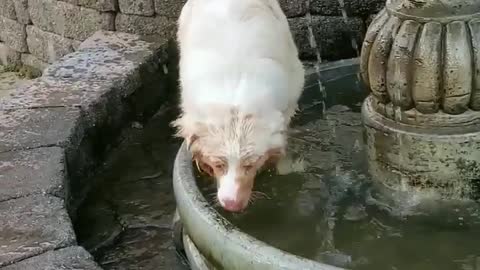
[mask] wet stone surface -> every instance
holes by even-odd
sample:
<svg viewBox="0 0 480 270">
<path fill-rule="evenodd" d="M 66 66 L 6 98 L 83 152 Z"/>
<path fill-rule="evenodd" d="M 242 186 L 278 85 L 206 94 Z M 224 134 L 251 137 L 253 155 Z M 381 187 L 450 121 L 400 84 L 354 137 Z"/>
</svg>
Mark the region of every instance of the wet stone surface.
<svg viewBox="0 0 480 270">
<path fill-rule="evenodd" d="M 42 81 L 53 84 L 68 84 L 75 86 L 78 82 L 89 83 L 93 86 L 105 85 L 112 86 L 113 83 L 126 89 L 132 89 L 131 85 L 128 86 L 125 75 L 132 75 L 138 69 L 138 64 L 130 59 L 125 58 L 123 54 L 117 51 L 106 48 L 86 48 L 79 51 L 68 55 L 61 63 L 52 65 L 46 69 L 42 77 Z M 90 90 L 85 87 L 84 91 L 94 91 L 95 89 Z M 139 81 L 137 80 L 131 80 L 131 83 Z"/>
<path fill-rule="evenodd" d="M 131 128 L 124 133 L 122 145 L 111 154 L 104 167 L 103 171 L 93 181 L 97 183 L 88 197 L 85 204 L 79 210 L 75 228 L 81 245 L 85 246 L 95 257 L 98 263 L 105 269 L 141 269 L 145 270 L 168 269 L 188 269 L 183 262 L 179 259 L 173 246 L 171 225 L 175 206 L 171 180 L 174 157 L 179 146 L 179 141 L 171 137 L 171 131 L 168 126 L 168 121 L 163 114 L 157 114 L 143 129 L 139 123 L 133 123 Z"/>
<path fill-rule="evenodd" d="M 22 149 L 34 148 L 44 146 L 64 146 L 70 143 L 70 137 L 73 133 L 76 122 L 79 118 L 79 110 L 66 108 L 46 108 L 44 109 L 32 109 L 4 111 L 0 115 L 0 152 L 3 152 Z"/>
<path fill-rule="evenodd" d="M 47 252 L 43 254 L 20 262 L 0 269 L 5 270 L 75 270 L 79 269 L 84 270 L 101 270 L 101 268 L 94 262 L 92 257 L 86 250 L 81 247 L 70 247 Z"/>
<path fill-rule="evenodd" d="M 16 151 L 0 153 L 0 187 L 0 201 L 5 201 L 10 199 L 17 198 L 32 194 L 53 194 L 63 198 L 64 175 L 65 171 L 64 156 L 63 149 L 56 147 L 49 147 L 47 148 L 41 148 L 23 151 Z"/>
<path fill-rule="evenodd" d="M 52 196 L 37 195 L 0 202 L 0 213 L 2 213 L 2 218 L 0 218 L 0 266 L 8 265 L 33 256 L 43 253 L 47 251 L 69 246 L 75 243 L 75 235 L 65 208 L 63 200 Z"/>
<path fill-rule="evenodd" d="M 50 80 L 50 82 L 46 82 L 43 78 L 38 78 L 26 84 L 11 91 L 9 100 L 1 101 L 0 99 L 0 105 L 6 110 L 30 109 L 34 108 L 51 107 L 76 107 L 87 106 L 93 103 L 110 90 L 112 86 L 105 83 L 86 82 L 80 80 L 74 83 L 69 83 L 58 80 Z"/>
</svg>

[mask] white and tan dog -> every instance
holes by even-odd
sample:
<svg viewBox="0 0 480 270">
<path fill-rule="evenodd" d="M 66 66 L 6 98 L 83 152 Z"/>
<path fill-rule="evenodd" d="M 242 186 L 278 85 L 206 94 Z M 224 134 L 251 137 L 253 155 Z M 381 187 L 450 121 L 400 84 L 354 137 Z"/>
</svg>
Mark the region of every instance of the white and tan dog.
<svg viewBox="0 0 480 270">
<path fill-rule="evenodd" d="M 189 0 L 185 5 L 180 16 L 177 35 L 180 51 L 181 117 L 172 123 L 178 130 L 178 135 L 184 138 L 199 168 L 217 179 L 217 198 L 222 207 L 230 211 L 242 211 L 248 205 L 257 171 L 270 162 L 276 162 L 284 155 L 287 142 L 286 134 L 290 121 L 297 108 L 297 103 L 303 89 L 304 79 L 304 70 L 290 31 L 287 19 L 276 0 Z"/>
</svg>

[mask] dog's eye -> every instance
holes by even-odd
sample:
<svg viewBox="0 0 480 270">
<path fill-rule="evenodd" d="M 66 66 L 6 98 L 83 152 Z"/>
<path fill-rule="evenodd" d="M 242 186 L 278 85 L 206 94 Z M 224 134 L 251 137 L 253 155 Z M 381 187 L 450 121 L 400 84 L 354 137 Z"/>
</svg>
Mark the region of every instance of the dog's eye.
<svg viewBox="0 0 480 270">
<path fill-rule="evenodd" d="M 223 164 L 217 164 L 216 163 L 215 168 L 219 170 L 223 170 L 225 167 L 225 165 Z"/>
<path fill-rule="evenodd" d="M 253 169 L 253 165 L 244 165 L 243 167 L 245 171 L 251 171 L 249 170 Z"/>
</svg>

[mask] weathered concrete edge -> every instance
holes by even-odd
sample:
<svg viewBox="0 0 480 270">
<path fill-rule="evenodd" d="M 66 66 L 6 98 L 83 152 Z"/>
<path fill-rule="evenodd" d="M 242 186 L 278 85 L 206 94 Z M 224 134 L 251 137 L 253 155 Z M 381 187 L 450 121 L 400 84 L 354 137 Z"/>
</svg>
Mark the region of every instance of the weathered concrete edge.
<svg viewBox="0 0 480 270">
<path fill-rule="evenodd" d="M 55 191 L 36 189 L 20 196 L 15 196 L 0 203 L 15 201 L 19 198 L 27 198 L 33 196 L 40 196 L 58 198 L 63 202 L 63 212 L 70 212 L 70 219 L 66 219 L 67 224 L 61 224 L 73 233 L 72 220 L 77 207 L 90 184 L 83 182 L 101 160 L 107 144 L 118 134 L 121 127 L 135 116 L 147 119 L 169 94 L 167 90 L 173 83 L 166 74 L 170 66 L 168 51 L 171 44 L 167 41 L 159 43 L 142 42 L 140 37 L 121 33 L 102 32 L 93 35 L 97 38 L 90 38 L 85 41 L 78 52 L 66 56 L 46 70 L 44 76 L 34 82 L 38 87 L 26 94 L 38 94 L 42 87 L 55 88 L 40 100 L 37 98 L 27 99 L 27 102 L 18 103 L 18 100 L 24 100 L 25 94 L 0 103 L 0 133 L 16 135 L 16 131 L 9 130 L 1 122 L 20 111 L 22 115 L 30 119 L 35 110 L 61 109 L 67 111 L 74 111 L 73 117 L 67 118 L 71 125 L 52 143 L 35 144 L 27 140 L 25 145 L 12 145 L 0 150 L 0 154 L 18 151 L 26 152 L 39 149 L 55 147 L 62 149 L 62 168 L 60 177 L 63 182 L 61 187 L 55 186 Z M 125 73 L 113 75 L 113 80 L 96 76 L 96 66 L 89 66 L 90 73 L 75 72 L 78 76 L 62 72 L 62 67 L 69 66 L 75 58 L 82 59 L 83 55 L 98 51 L 108 47 L 109 53 L 116 51 L 130 61 Z M 61 249 L 77 246 L 75 235 L 72 239 L 61 245 L 54 245 L 32 254 L 15 258 L 7 263 L 0 261 L 0 267 L 10 267 L 7 269 L 24 269 L 26 261 Z M 52 126 L 51 122 L 58 122 L 66 119 L 55 119 L 59 114 L 36 120 L 35 124 L 49 121 L 48 127 Z M 100 269 L 93 261 L 88 269 Z M 138 40 L 142 45 L 135 49 L 136 44 L 131 40 Z M 111 42 L 111 36 L 116 36 L 118 42 Z M 87 92 L 90 87 L 97 93 L 78 93 Z M 14 129 L 22 129 L 25 125 L 16 125 Z M 106 34 L 109 38 L 104 39 L 98 37 Z M 58 104 L 48 104 L 52 100 L 56 100 Z M 75 189 L 78 185 L 82 187 L 78 193 Z M 19 263 L 25 264 L 19 268 L 14 267 Z M 110 72 L 102 68 L 100 63 L 100 71 Z M 69 89 L 62 93 L 61 89 Z M 135 47 L 131 51 L 128 47 Z M 69 99 L 72 94 L 74 98 Z"/>
</svg>

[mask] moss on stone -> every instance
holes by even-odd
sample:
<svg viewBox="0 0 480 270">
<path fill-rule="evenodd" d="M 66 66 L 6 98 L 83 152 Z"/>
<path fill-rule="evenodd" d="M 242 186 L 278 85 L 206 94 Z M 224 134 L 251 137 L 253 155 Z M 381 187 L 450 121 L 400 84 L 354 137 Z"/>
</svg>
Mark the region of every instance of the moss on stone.
<svg viewBox="0 0 480 270">
<path fill-rule="evenodd" d="M 16 72 L 21 78 L 32 79 L 39 77 L 43 74 L 40 70 L 29 66 L 23 65 L 10 64 L 12 65 L 0 66 L 0 73 L 3 72 Z"/>
</svg>

